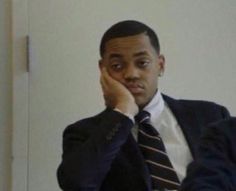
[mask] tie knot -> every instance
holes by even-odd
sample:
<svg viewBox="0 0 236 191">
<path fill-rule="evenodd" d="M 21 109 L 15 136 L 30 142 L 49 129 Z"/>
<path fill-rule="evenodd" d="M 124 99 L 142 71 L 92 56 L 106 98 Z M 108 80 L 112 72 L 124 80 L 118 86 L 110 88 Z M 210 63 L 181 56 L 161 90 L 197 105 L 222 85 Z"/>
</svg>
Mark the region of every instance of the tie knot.
<svg viewBox="0 0 236 191">
<path fill-rule="evenodd" d="M 135 117 L 136 122 L 141 124 L 142 123 L 148 123 L 150 120 L 150 113 L 146 111 L 142 110 L 144 111 L 139 112 Z"/>
</svg>

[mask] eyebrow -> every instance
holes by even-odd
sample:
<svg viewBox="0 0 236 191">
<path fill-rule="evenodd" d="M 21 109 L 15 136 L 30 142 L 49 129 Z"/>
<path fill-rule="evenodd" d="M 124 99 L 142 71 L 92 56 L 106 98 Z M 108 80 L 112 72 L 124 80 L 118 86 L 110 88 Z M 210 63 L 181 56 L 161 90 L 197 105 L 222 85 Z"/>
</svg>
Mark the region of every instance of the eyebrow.
<svg viewBox="0 0 236 191">
<path fill-rule="evenodd" d="M 109 59 L 116 58 L 120 58 L 124 57 L 120 54 L 116 53 L 113 53 L 109 55 Z"/>
<path fill-rule="evenodd" d="M 133 57 L 140 57 L 138 56 L 150 55 L 146 52 L 148 51 L 140 51 L 142 52 L 138 52 L 133 55 Z M 109 59 L 116 58 L 120 58 L 124 57 L 120 54 L 116 53 L 111 53 L 113 54 L 109 55 Z"/>
<path fill-rule="evenodd" d="M 140 51 L 142 52 L 135 53 L 134 56 L 135 57 L 147 55 L 150 55 L 146 52 L 148 51 Z"/>
</svg>

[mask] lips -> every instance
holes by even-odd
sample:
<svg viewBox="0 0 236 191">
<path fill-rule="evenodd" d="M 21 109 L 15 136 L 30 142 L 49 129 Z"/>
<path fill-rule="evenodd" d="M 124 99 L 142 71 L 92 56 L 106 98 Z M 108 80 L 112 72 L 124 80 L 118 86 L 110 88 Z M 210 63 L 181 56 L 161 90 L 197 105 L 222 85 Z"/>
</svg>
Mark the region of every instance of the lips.
<svg viewBox="0 0 236 191">
<path fill-rule="evenodd" d="M 139 94 L 143 92 L 144 91 L 144 87 L 142 85 L 138 84 L 127 84 L 129 85 L 125 85 L 128 90 L 133 94 Z"/>
</svg>

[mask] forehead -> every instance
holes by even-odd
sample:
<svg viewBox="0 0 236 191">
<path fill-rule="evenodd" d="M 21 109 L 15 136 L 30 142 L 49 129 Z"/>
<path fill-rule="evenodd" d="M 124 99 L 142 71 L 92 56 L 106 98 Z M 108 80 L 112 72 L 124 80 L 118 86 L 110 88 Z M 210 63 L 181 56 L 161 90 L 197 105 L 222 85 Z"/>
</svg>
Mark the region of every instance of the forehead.
<svg viewBox="0 0 236 191">
<path fill-rule="evenodd" d="M 132 54 L 136 54 L 140 52 L 146 52 L 150 54 L 156 54 L 156 52 L 152 45 L 148 36 L 144 34 L 139 34 L 137 35 L 115 38 L 108 41 L 105 45 L 105 55 L 116 54 L 127 55 Z"/>
</svg>

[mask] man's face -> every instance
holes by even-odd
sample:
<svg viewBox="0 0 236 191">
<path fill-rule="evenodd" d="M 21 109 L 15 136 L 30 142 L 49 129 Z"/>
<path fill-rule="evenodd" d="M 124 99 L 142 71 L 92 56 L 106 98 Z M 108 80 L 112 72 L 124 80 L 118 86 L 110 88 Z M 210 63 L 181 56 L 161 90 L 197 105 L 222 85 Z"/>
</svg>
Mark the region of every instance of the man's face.
<svg viewBox="0 0 236 191">
<path fill-rule="evenodd" d="M 115 38 L 108 41 L 105 46 L 105 52 L 100 62 L 100 65 L 105 66 L 107 70 L 111 77 L 118 81 L 126 87 L 131 93 L 134 97 L 137 105 L 142 108 L 151 100 L 155 93 L 157 89 L 158 81 L 158 76 L 162 71 L 163 73 L 165 61 L 163 56 L 157 54 L 157 53 L 151 44 L 148 36 L 144 34 L 135 35 L 126 37 Z"/>
</svg>

